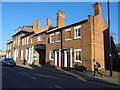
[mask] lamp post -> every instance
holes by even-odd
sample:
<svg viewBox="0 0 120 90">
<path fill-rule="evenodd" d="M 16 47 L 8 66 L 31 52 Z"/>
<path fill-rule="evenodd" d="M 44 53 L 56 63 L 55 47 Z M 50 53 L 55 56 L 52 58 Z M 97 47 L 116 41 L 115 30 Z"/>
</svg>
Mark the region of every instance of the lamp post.
<svg viewBox="0 0 120 90">
<path fill-rule="evenodd" d="M 109 1 L 110 0 L 107 1 L 108 11 L 108 26 L 109 38 L 109 58 L 110 56 L 109 60 L 109 64 L 110 74 L 110 78 L 112 75 L 112 64 L 111 51 L 111 41 L 110 28 L 110 9 L 109 5 L 110 7 Z"/>
</svg>

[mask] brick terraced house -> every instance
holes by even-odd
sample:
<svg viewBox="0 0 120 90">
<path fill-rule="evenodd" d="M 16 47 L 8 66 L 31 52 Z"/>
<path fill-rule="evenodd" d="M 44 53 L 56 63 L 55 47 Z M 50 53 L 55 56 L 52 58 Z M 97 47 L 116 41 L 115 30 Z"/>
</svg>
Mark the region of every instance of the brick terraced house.
<svg viewBox="0 0 120 90">
<path fill-rule="evenodd" d="M 58 11 L 57 16 L 57 25 L 56 27 L 52 26 L 52 20 L 49 18 L 47 18 L 47 22 L 46 27 L 42 28 L 40 28 L 40 21 L 35 21 L 33 22 L 33 26 L 27 26 L 19 27 L 16 31 L 16 33 L 12 36 L 13 38 L 7 42 L 7 57 L 11 57 L 15 59 L 14 60 L 22 62 L 25 58 L 26 59 L 28 64 L 42 64 L 40 65 L 49 64 L 54 66 L 57 68 L 65 68 L 63 67 L 69 68 L 73 68 L 75 65 L 87 67 L 88 70 L 93 70 L 93 59 L 95 59 L 100 63 L 102 67 L 100 68 L 105 68 L 105 56 L 104 51 L 105 41 L 104 37 L 105 37 L 104 33 L 107 29 L 108 27 L 105 22 L 102 16 L 102 12 L 101 3 L 97 2 L 93 4 L 94 8 L 94 16 L 88 15 L 88 19 L 65 26 L 65 15 L 63 11 Z M 108 39 L 107 37 L 106 40 Z"/>
</svg>

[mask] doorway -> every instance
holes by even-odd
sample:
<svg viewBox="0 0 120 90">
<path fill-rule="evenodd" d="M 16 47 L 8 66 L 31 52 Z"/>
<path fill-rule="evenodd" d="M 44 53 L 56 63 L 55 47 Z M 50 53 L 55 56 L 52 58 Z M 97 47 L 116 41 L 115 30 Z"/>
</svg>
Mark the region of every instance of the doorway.
<svg viewBox="0 0 120 90">
<path fill-rule="evenodd" d="M 72 54 L 70 49 L 68 50 L 64 50 L 64 67 L 68 68 L 72 67 Z"/>
<path fill-rule="evenodd" d="M 46 61 L 46 45 L 42 44 L 39 44 L 35 46 L 35 50 L 39 53 L 39 64 L 44 65 L 45 65 Z"/>
<path fill-rule="evenodd" d="M 61 54 L 59 50 L 57 51 L 55 51 L 55 67 L 60 68 L 61 66 L 61 60 L 60 62 L 61 58 L 60 60 L 61 56 L 60 57 Z"/>
</svg>

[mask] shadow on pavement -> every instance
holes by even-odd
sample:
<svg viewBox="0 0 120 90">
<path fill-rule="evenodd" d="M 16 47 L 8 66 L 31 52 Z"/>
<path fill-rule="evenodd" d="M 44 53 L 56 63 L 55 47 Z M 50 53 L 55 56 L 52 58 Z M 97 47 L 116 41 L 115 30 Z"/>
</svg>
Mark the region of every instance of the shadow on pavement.
<svg viewBox="0 0 120 90">
<path fill-rule="evenodd" d="M 113 83 L 107 82 L 107 81 L 96 78 L 88 74 L 90 73 L 88 72 L 85 73 L 77 71 L 74 69 L 64 69 L 60 70 L 55 68 L 55 67 L 48 65 L 40 65 L 42 66 L 34 65 L 20 65 L 22 66 L 16 65 L 17 66 L 13 66 L 19 68 L 20 70 L 20 68 L 28 71 L 32 73 L 34 73 L 30 71 L 33 70 L 34 72 L 34 70 L 38 72 L 36 73 L 43 72 L 49 72 L 54 74 L 67 76 L 75 78 L 79 78 L 75 76 L 75 75 L 78 75 L 78 76 L 83 78 L 88 81 L 97 82 L 99 83 L 112 85 L 117 86 L 119 87 L 120 86 Z M 110 76 L 106 75 L 104 75 L 108 77 Z M 66 71 L 68 72 L 63 72 Z M 74 73 L 72 74 L 70 73 Z M 74 76 L 73 74 L 74 74 L 75 74 Z"/>
</svg>

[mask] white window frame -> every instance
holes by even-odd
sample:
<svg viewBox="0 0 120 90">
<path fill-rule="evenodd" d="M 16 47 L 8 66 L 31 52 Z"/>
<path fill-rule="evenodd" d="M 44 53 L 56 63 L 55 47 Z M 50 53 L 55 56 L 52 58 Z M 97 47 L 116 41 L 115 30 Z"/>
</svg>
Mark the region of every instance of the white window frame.
<svg viewBox="0 0 120 90">
<path fill-rule="evenodd" d="M 65 41 L 69 41 L 72 40 L 71 38 L 69 39 L 65 39 Z"/>
<path fill-rule="evenodd" d="M 8 51 L 9 49 L 9 43 L 8 45 Z"/>
<path fill-rule="evenodd" d="M 74 62 L 77 62 L 82 63 L 82 60 L 78 60 L 76 60 L 76 52 L 79 51 L 81 52 L 81 59 L 82 59 L 82 49 L 74 49 Z"/>
<path fill-rule="evenodd" d="M 29 44 L 29 37 L 27 37 L 27 44 Z"/>
<path fill-rule="evenodd" d="M 15 42 L 16 40 L 14 38 L 13 42 L 13 46 L 15 46 Z"/>
<path fill-rule="evenodd" d="M 24 37 L 22 40 L 22 45 L 24 45 Z"/>
<path fill-rule="evenodd" d="M 17 45 L 17 37 L 15 40 L 15 45 Z"/>
<path fill-rule="evenodd" d="M 74 39 L 77 39 L 82 38 L 81 35 L 81 25 L 79 26 L 74 27 Z M 76 29 L 80 29 L 80 36 L 76 36 Z M 78 31 L 77 32 L 78 34 Z"/>
<path fill-rule="evenodd" d="M 71 31 L 71 28 L 67 29 L 65 29 L 65 32 L 70 31 Z"/>
<path fill-rule="evenodd" d="M 52 37 L 51 39 L 52 35 L 54 37 L 54 34 L 51 34 L 50 37 L 50 43 L 54 43 L 54 38 L 53 41 L 51 41 Z"/>
<path fill-rule="evenodd" d="M 53 58 L 51 58 L 53 51 L 54 50 L 50 50 L 49 53 L 49 60 L 53 60 Z"/>
<path fill-rule="evenodd" d="M 18 39 L 18 47 L 20 44 L 20 36 Z"/>
<path fill-rule="evenodd" d="M 56 34 L 60 34 L 60 32 L 56 32 Z"/>
<path fill-rule="evenodd" d="M 33 37 L 31 37 L 31 43 L 33 43 Z"/>
<path fill-rule="evenodd" d="M 26 38 L 24 38 L 24 43 L 26 46 Z"/>
<path fill-rule="evenodd" d="M 42 40 L 43 36 L 44 35 L 40 34 L 38 36 L 38 42 L 41 41 L 43 41 L 43 38 Z"/>
<path fill-rule="evenodd" d="M 71 28 L 67 29 L 66 28 L 65 32 L 71 31 Z M 69 41 L 73 39 L 70 38 L 66 38 L 68 39 L 65 39 L 65 41 Z"/>
</svg>

